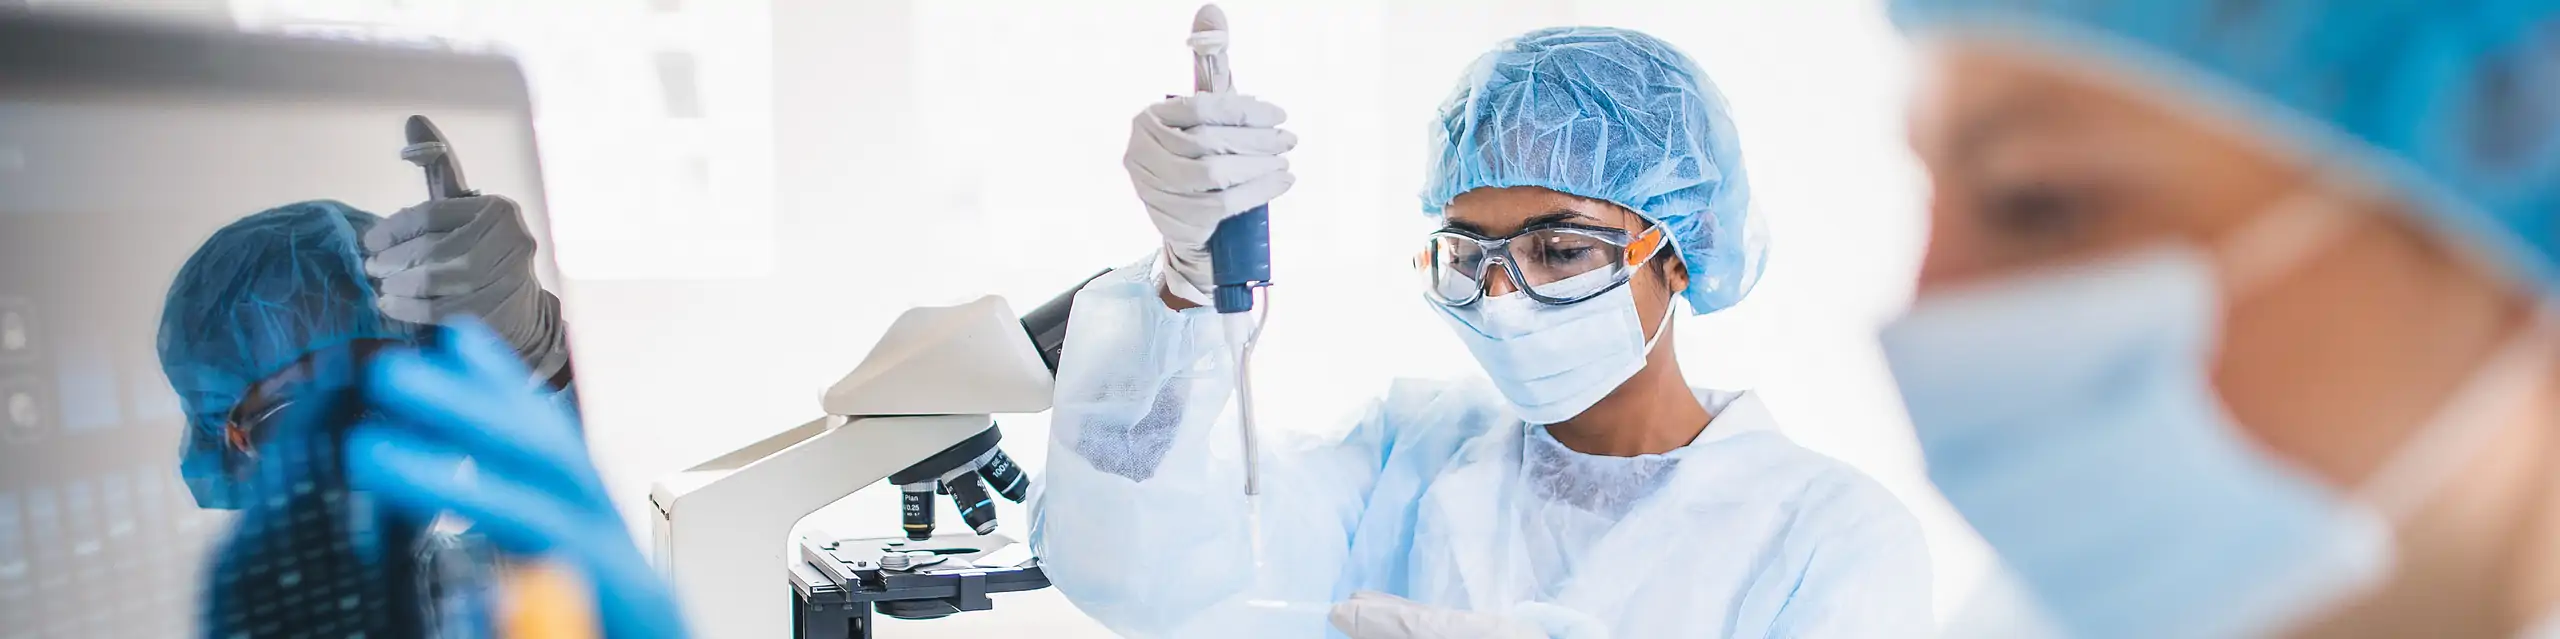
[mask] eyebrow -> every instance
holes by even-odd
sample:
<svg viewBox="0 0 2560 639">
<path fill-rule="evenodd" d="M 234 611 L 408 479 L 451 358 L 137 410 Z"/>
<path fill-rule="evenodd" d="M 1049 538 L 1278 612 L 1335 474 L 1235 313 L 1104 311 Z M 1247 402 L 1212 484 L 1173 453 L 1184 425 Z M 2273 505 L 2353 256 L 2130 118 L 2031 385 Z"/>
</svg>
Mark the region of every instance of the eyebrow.
<svg viewBox="0 0 2560 639">
<path fill-rule="evenodd" d="M 1521 226 L 1525 229 L 1553 225 L 1580 220 L 1607 225 L 1606 221 L 1580 212 L 1567 209 L 1557 209 L 1550 212 L 1529 218 Z"/>
<path fill-rule="evenodd" d="M 1530 217 L 1521 224 L 1519 228 L 1525 230 L 1577 221 L 1585 221 L 1605 225 L 1605 221 L 1577 211 L 1559 208 L 1549 212 Z M 1451 218 L 1444 220 L 1444 229 L 1459 230 L 1482 237 L 1491 238 L 1490 234 L 1480 225 L 1458 219 Z"/>
<path fill-rule="evenodd" d="M 2005 139 L 2050 122 L 2053 116 L 2047 100 L 2012 93 L 2001 96 L 1977 114 L 1958 124 L 1948 150 L 1949 158 L 1960 165 L 1976 165 L 1987 152 Z"/>
</svg>

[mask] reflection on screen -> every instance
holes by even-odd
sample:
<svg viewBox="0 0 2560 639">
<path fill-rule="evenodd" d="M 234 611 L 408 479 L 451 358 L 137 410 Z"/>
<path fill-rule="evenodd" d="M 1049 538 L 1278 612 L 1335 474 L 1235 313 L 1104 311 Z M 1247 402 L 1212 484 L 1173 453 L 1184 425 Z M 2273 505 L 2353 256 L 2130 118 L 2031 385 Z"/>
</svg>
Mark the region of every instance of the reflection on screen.
<svg viewBox="0 0 2560 639">
<path fill-rule="evenodd" d="M 431 116 L 455 146 L 471 187 L 518 201 L 541 249 L 536 272 L 555 291 L 531 130 L 520 107 L 389 104 L 319 98 L 284 100 L 138 92 L 0 96 L 0 639 L 71 637 L 191 637 L 208 547 L 220 541 L 234 514 L 204 508 L 179 469 L 189 418 L 171 377 L 198 374 L 164 360 L 158 341 L 169 294 L 182 264 L 219 230 L 272 207 L 311 200 L 333 200 L 386 217 L 427 197 L 420 168 L 400 159 L 403 120 L 414 113 Z M 278 311 L 276 322 L 300 321 L 293 313 Z"/>
</svg>

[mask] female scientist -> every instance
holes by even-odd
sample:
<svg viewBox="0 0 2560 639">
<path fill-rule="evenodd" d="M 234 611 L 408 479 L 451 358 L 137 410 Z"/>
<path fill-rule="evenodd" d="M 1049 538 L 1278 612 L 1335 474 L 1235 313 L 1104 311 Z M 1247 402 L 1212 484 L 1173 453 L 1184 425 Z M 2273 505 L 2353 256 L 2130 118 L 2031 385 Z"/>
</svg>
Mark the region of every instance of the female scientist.
<svg viewBox="0 0 2560 639">
<path fill-rule="evenodd" d="M 2094 637 L 2353 636 L 2493 637 L 2560 634 L 2560 418 L 2560 339 L 2550 310 L 2560 298 L 2560 5 L 2551 2 L 1905 1 L 1895 6 L 1896 21 L 1930 48 L 1935 83 L 1913 109 L 1913 144 L 1933 175 L 1932 231 L 1914 308 L 1881 336 L 1938 486 L 2007 563 L 2023 600 L 1999 621 L 2045 624 L 2044 633 Z M 2024 636 L 2014 629 L 1958 629 L 1965 634 Z"/>
<path fill-rule="evenodd" d="M 1212 451 L 1233 378 L 1217 316 L 1201 305 L 1209 278 L 1205 239 L 1218 220 L 1276 198 L 1292 184 L 1282 154 L 1294 144 L 1278 108 L 1246 97 L 1204 94 L 1156 103 L 1135 118 L 1126 165 L 1166 244 L 1157 259 L 1108 274 L 1078 295 L 1057 393 L 1049 467 L 1035 511 L 1034 541 L 1055 584 L 1084 611 L 1125 635 L 1317 637 L 1328 623 L 1350 637 L 1910 636 L 1931 630 L 1928 558 L 1916 523 L 1891 495 L 1858 471 L 1789 442 L 1755 394 L 1690 389 L 1669 344 L 1676 298 L 1700 314 L 1729 307 L 1750 291 L 1762 263 L 1735 131 L 1720 96 L 1692 62 L 1661 40 L 1623 29 L 1573 28 L 1530 31 L 1478 59 L 1439 114 L 1422 209 L 1446 225 L 1416 242 L 1427 283 L 1416 299 L 1444 319 L 1490 376 L 1490 383 L 1396 382 L 1338 442 L 1267 454 L 1265 501 L 1250 517 L 1235 456 Z"/>
</svg>

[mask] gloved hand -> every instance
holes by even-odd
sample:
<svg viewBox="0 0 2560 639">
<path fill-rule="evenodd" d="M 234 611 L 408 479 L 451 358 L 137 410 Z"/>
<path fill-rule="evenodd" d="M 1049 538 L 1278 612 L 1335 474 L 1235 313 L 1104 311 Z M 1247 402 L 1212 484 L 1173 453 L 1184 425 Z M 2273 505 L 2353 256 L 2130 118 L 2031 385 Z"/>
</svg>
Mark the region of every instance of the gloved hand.
<svg viewBox="0 0 2560 639">
<path fill-rule="evenodd" d="M 1507 614 L 1455 610 L 1425 605 L 1392 595 L 1363 590 L 1334 606 L 1328 615 L 1332 625 L 1351 639 L 1448 639 L 1471 638 L 1512 639 L 1606 639 L 1609 634 L 1605 625 L 1589 615 L 1559 606 L 1537 602 L 1524 602 Z"/>
<path fill-rule="evenodd" d="M 646 562 L 608 498 L 570 413 L 524 381 L 529 373 L 490 330 L 467 318 L 444 330 L 443 340 L 427 351 L 384 351 L 371 363 L 363 392 L 380 417 L 356 428 L 347 438 L 347 465 L 351 486 L 377 495 L 387 506 L 426 516 L 449 511 L 471 520 L 500 550 L 516 555 L 562 561 L 578 570 L 594 589 L 598 615 L 608 636 L 618 639 L 678 638 L 686 633 L 669 587 Z M 477 467 L 471 478 L 456 476 L 465 458 Z"/>
<path fill-rule="evenodd" d="M 1287 117 L 1280 108 L 1244 95 L 1206 93 L 1171 98 L 1148 107 L 1134 118 L 1123 164 L 1165 243 L 1164 259 L 1157 269 L 1168 292 L 1196 304 L 1208 305 L 1213 284 L 1207 241 L 1219 221 L 1276 199 L 1295 183 L 1283 154 L 1295 146 L 1296 136 L 1277 127 Z"/>
<path fill-rule="evenodd" d="M 439 324 L 457 314 L 473 316 L 499 333 L 538 379 L 551 380 L 567 362 L 557 297 L 541 289 L 535 275 L 535 244 L 516 202 L 501 196 L 483 195 L 425 202 L 397 212 L 363 235 L 367 275 L 379 281 L 379 309 L 390 318 L 418 324 Z"/>
</svg>

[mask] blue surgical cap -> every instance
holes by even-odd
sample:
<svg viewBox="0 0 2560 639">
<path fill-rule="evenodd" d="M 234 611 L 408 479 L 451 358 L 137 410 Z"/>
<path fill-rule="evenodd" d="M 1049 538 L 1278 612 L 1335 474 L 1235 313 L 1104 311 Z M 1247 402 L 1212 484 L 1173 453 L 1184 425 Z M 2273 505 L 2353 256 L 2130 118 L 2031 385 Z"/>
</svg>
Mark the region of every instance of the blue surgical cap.
<svg viewBox="0 0 2560 639">
<path fill-rule="evenodd" d="M 408 339 L 418 329 L 379 314 L 374 288 L 363 270 L 360 237 L 381 218 L 334 201 L 312 201 L 283 206 L 246 217 L 216 231 L 183 264 L 165 297 L 156 348 L 164 371 L 183 406 L 189 428 L 181 449 L 181 473 L 201 507 L 236 509 L 239 490 L 223 466 L 226 445 L 222 430 L 231 410 L 253 385 L 310 352 L 363 339 Z"/>
<path fill-rule="evenodd" d="M 1667 43 L 1639 32 L 1612 28 L 1576 27 L 1540 29 L 1506 41 L 1476 60 L 1439 113 L 1423 196 L 1424 212 L 1437 216 L 1458 195 L 1479 188 L 1533 186 L 1618 204 L 1664 227 L 1691 280 L 1684 295 L 1695 313 L 1714 312 L 1738 303 L 1755 285 L 1766 259 L 1765 235 L 1751 219 L 1749 190 L 1738 138 L 1721 95 L 1695 63 Z"/>
<path fill-rule="evenodd" d="M 2183 92 L 2200 107 L 2230 114 L 2301 157 L 2326 160 L 2357 178 L 2379 182 L 2412 204 L 2411 212 L 2483 251 L 2547 296 L 2560 296 L 2560 4 L 2551 1 L 2425 0 L 1896 0 L 1891 12 L 1905 31 L 1928 37 L 2005 40 L 2092 62 Z"/>
</svg>

